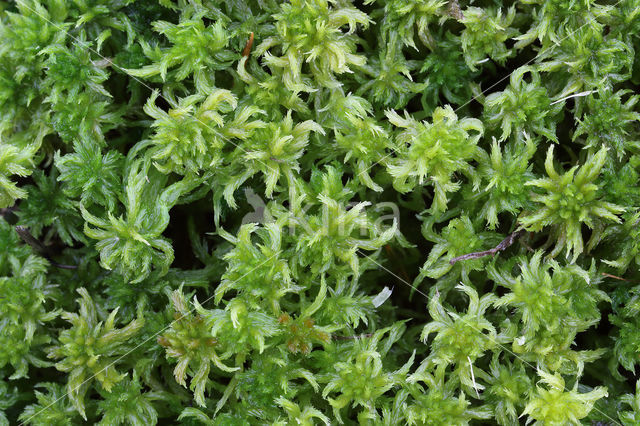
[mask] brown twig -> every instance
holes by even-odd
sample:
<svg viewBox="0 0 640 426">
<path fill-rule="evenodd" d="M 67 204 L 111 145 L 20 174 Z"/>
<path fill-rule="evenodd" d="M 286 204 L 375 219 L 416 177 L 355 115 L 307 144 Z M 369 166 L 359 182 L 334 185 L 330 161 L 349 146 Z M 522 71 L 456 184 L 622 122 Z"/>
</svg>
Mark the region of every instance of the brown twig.
<svg viewBox="0 0 640 426">
<path fill-rule="evenodd" d="M 18 234 L 23 241 L 44 257 L 50 262 L 52 266 L 62 269 L 77 269 L 78 266 L 73 265 L 69 265 L 59 264 L 51 259 L 52 254 L 48 247 L 47 247 L 34 237 L 26 227 L 17 225 L 15 229 Z"/>
<path fill-rule="evenodd" d="M 604 273 L 600 273 L 604 276 L 622 281 L 628 282 L 632 282 L 633 283 L 634 281 L 623 278 L 618 276 L 602 272 Z"/>
<path fill-rule="evenodd" d="M 242 56 L 243 56 L 247 57 L 250 54 L 254 40 L 254 34 L 252 31 L 249 36 L 249 38 L 242 52 Z"/>
<path fill-rule="evenodd" d="M 490 255 L 493 256 L 499 251 L 504 250 L 513 244 L 517 238 L 523 234 L 524 230 L 520 229 L 515 231 L 508 236 L 503 240 L 495 247 L 491 249 L 483 251 L 470 253 L 453 258 L 449 261 L 451 265 L 455 264 L 457 262 L 462 260 L 473 259 L 482 257 Z"/>
<path fill-rule="evenodd" d="M 24 242 L 30 246 L 40 254 L 48 254 L 48 250 L 46 246 L 45 246 L 31 234 L 27 228 L 23 226 L 16 226 L 15 229 L 18 234 Z"/>
</svg>

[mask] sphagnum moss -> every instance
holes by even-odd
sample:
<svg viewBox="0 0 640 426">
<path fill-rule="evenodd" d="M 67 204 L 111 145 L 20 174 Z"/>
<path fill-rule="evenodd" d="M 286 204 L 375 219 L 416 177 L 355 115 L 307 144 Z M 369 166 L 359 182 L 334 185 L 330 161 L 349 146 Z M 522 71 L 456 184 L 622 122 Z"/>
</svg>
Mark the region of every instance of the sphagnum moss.
<svg viewBox="0 0 640 426">
<path fill-rule="evenodd" d="M 640 358 L 638 315 L 640 311 L 640 136 L 635 49 L 639 47 L 639 1 L 525 0 L 520 2 L 441 0 L 249 0 L 0 0 L 0 424 L 58 425 L 93 424 L 387 424 L 392 425 L 639 424 L 640 382 L 632 378 Z"/>
</svg>

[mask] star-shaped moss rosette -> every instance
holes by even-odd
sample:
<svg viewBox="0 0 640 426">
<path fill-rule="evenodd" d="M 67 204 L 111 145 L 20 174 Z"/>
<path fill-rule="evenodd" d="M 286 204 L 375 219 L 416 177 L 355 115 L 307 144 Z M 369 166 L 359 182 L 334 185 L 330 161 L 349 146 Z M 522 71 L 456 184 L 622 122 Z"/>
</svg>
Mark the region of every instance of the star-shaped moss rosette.
<svg viewBox="0 0 640 426">
<path fill-rule="evenodd" d="M 389 425 L 638 424 L 640 393 L 634 374 L 640 363 L 640 141 L 637 52 L 640 48 L 638 0 L 524 0 L 518 3 L 495 0 L 73 0 L 0 0 L 0 425 L 129 424 L 382 424 Z"/>
</svg>

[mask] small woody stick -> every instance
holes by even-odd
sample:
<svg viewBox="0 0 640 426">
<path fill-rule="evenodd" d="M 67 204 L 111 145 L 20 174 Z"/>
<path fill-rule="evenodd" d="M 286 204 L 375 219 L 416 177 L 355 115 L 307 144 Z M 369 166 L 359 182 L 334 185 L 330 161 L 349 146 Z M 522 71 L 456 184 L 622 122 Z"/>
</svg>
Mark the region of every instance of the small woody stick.
<svg viewBox="0 0 640 426">
<path fill-rule="evenodd" d="M 242 52 L 242 56 L 248 57 L 251 51 L 254 40 L 254 34 L 255 33 L 251 32 L 248 40 Z"/>
</svg>

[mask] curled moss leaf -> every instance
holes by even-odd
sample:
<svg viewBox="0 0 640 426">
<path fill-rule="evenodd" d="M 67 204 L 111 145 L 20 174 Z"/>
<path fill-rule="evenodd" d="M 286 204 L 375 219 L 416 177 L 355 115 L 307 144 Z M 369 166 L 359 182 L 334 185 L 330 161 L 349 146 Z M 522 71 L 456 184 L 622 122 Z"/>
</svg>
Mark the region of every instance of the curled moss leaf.
<svg viewBox="0 0 640 426">
<path fill-rule="evenodd" d="M 576 381 L 572 390 L 566 390 L 564 379 L 558 374 L 553 375 L 542 370 L 538 370 L 541 379 L 535 395 L 532 396 L 522 414 L 527 415 L 534 425 L 555 425 L 580 424 L 579 420 L 587 416 L 592 409 L 596 401 L 609 395 L 605 387 L 597 387 L 589 392 L 583 393 L 578 392 Z"/>
<path fill-rule="evenodd" d="M 458 379 L 466 389 L 483 389 L 482 385 L 475 383 L 473 363 L 497 345 L 497 331 L 491 322 L 485 318 L 485 312 L 498 300 L 494 294 L 488 294 L 479 299 L 478 293 L 470 286 L 461 284 L 456 288 L 469 296 L 469 305 L 466 313 L 462 315 L 445 309 L 439 296 L 432 297 L 429 303 L 429 313 L 432 320 L 424 326 L 420 338 L 426 344 L 431 333 L 436 333 L 430 345 L 431 351 L 428 357 L 424 359 L 420 367 L 412 377 L 416 379 L 433 365 L 445 368 L 451 364 L 455 367 Z"/>
<path fill-rule="evenodd" d="M 478 65 L 490 58 L 503 66 L 507 59 L 515 53 L 513 49 L 508 49 L 503 42 L 519 33 L 516 29 L 511 27 L 516 13 L 515 6 L 511 6 L 503 16 L 501 9 L 495 10 L 476 7 L 468 7 L 462 13 L 461 23 L 466 27 L 461 36 L 461 42 L 467 64 L 471 70 L 475 70 Z"/>
<path fill-rule="evenodd" d="M 199 181 L 195 178 L 186 178 L 162 189 L 163 179 L 154 180 L 152 185 L 148 180 L 149 166 L 147 162 L 137 161 L 129 171 L 129 179 L 125 189 L 126 197 L 126 216 L 115 217 L 111 212 L 107 212 L 107 219 L 93 215 L 83 205 L 79 206 L 85 221 L 84 231 L 87 236 L 98 241 L 95 246 L 100 252 L 100 259 L 103 267 L 110 270 L 115 269 L 133 282 L 139 282 L 150 274 L 152 266 L 158 268 L 160 274 L 165 274 L 174 258 L 174 253 L 170 242 L 161 235 L 169 223 L 169 210 L 178 200 L 179 196 L 191 190 Z"/>
<path fill-rule="evenodd" d="M 394 188 L 401 192 L 407 192 L 427 182 L 434 187 L 435 194 L 432 208 L 435 213 L 446 210 L 448 199 L 447 193 L 454 192 L 460 188 L 460 183 L 452 181 L 453 173 L 469 168 L 469 162 L 476 152 L 476 145 L 483 132 L 482 122 L 473 118 L 459 119 L 451 107 L 447 105 L 443 108 L 437 108 L 432 114 L 432 122 L 418 121 L 407 113 L 402 117 L 394 111 L 388 111 L 386 115 L 392 125 L 403 129 L 396 137 L 397 145 L 396 158 L 389 160 L 388 169 L 389 173 L 394 179 Z"/>
<path fill-rule="evenodd" d="M 541 189 L 544 193 L 537 193 L 532 196 L 532 201 L 536 203 L 537 210 L 521 216 L 520 222 L 527 231 L 538 231 L 547 226 L 552 226 L 552 236 L 556 241 L 556 246 L 551 254 L 556 255 L 565 247 L 568 258 L 571 254 L 573 262 L 583 252 L 584 246 L 581 229 L 582 223 L 594 231 L 586 248 L 591 248 L 598 242 L 601 224 L 609 222 L 620 222 L 618 215 L 624 211 L 623 207 L 600 199 L 598 195 L 598 186 L 595 182 L 602 169 L 607 157 L 607 150 L 604 146 L 582 166 L 575 166 L 562 175 L 558 174 L 553 163 L 553 145 L 548 149 L 545 166 L 548 177 L 527 182 L 527 184 Z"/>
<path fill-rule="evenodd" d="M 375 419 L 377 415 L 375 410 L 376 402 L 383 394 L 394 387 L 399 385 L 406 379 L 406 375 L 414 359 L 414 354 L 402 367 L 395 371 L 388 371 L 384 369 L 382 361 L 382 354 L 376 349 L 385 333 L 391 332 L 388 339 L 393 339 L 401 324 L 379 330 L 371 337 L 356 344 L 353 351 L 346 360 L 335 365 L 335 371 L 331 373 L 330 379 L 323 391 L 323 395 L 327 396 L 333 392 L 339 392 L 336 398 L 332 398 L 328 400 L 334 411 L 335 416 L 340 419 L 340 410 L 350 405 L 362 407 L 363 410 L 359 416 L 362 420 L 366 418 Z"/>
<path fill-rule="evenodd" d="M 129 342 L 131 338 L 139 332 L 144 324 L 144 318 L 137 318 L 125 326 L 118 329 L 115 324 L 118 309 L 112 311 L 104 321 L 99 319 L 95 303 L 85 288 L 79 288 L 78 292 L 82 297 L 76 300 L 80 306 L 79 313 L 64 312 L 61 317 L 71 324 L 70 328 L 61 331 L 58 340 L 58 344 L 49 348 L 48 353 L 49 358 L 60 359 L 55 365 L 58 370 L 69 373 L 66 389 L 68 396 L 76 410 L 86 419 L 85 408 L 85 397 L 94 379 L 109 393 L 114 385 L 123 379 L 127 375 L 118 372 L 115 365 L 121 360 L 121 356 L 127 354 L 130 348 Z"/>
<path fill-rule="evenodd" d="M 303 64 L 308 64 L 308 69 L 304 70 L 312 75 L 320 87 L 338 88 L 340 84 L 334 75 L 352 71 L 349 66 L 362 65 L 366 62 L 363 56 L 356 54 L 357 40 L 355 33 L 358 26 L 366 28 L 371 23 L 367 14 L 352 6 L 350 1 L 343 3 L 325 0 L 295 0 L 288 3 L 282 3 L 279 11 L 274 17 L 277 34 L 267 38 L 255 48 L 258 55 L 264 54 L 264 63 L 273 70 L 277 70 L 282 76 L 282 82 L 291 92 L 312 91 L 318 89 L 308 84 L 303 80 Z M 275 47 L 279 47 L 280 55 L 269 53 Z M 345 26 L 349 28 L 345 33 L 341 28 Z"/>
<path fill-rule="evenodd" d="M 237 369 L 223 364 L 223 357 L 217 353 L 218 342 L 211 333 L 211 328 L 201 315 L 194 315 L 181 291 L 177 290 L 171 293 L 171 300 L 174 319 L 169 328 L 162 336 L 158 337 L 158 343 L 165 348 L 167 357 L 177 359 L 177 364 L 174 369 L 174 377 L 179 384 L 186 387 L 185 377 L 188 375 L 192 376 L 190 387 L 194 392 L 194 399 L 198 405 L 205 406 L 204 393 L 210 369 L 211 363 L 221 370 L 231 372 Z"/>
<path fill-rule="evenodd" d="M 514 71 L 510 77 L 510 84 L 504 91 L 493 93 L 485 98 L 485 114 L 489 123 L 493 126 L 499 125 L 502 130 L 500 140 L 505 140 L 511 136 L 517 139 L 522 139 L 526 134 L 542 136 L 553 141 L 557 142 L 556 125 L 558 118 L 564 106 L 562 102 L 552 102 L 550 94 L 543 84 L 539 73 L 533 68 L 529 66 L 522 66 Z M 530 83 L 525 78 L 526 74 L 530 75 Z"/>
<path fill-rule="evenodd" d="M 167 75 L 171 70 L 171 76 L 179 82 L 192 75 L 199 88 L 205 89 L 212 87 L 214 81 L 211 77 L 214 71 L 227 68 L 237 56 L 227 48 L 230 36 L 222 20 L 206 26 L 201 13 L 194 13 L 193 16 L 185 17 L 177 24 L 160 20 L 153 22 L 152 26 L 155 31 L 165 36 L 170 43 L 169 47 L 153 46 L 145 42 L 141 43 L 144 53 L 153 63 L 134 70 L 126 70 L 130 74 L 138 77 L 147 78 L 159 75 L 163 81 L 167 79 Z"/>
</svg>

